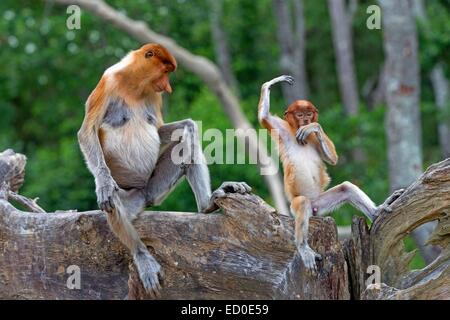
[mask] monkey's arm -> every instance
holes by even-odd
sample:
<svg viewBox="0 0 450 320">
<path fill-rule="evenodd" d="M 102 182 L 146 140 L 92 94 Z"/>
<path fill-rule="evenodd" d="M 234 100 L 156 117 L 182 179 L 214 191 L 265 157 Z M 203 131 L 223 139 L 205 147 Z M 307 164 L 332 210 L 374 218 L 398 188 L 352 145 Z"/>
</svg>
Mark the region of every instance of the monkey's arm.
<svg viewBox="0 0 450 320">
<path fill-rule="evenodd" d="M 318 122 L 314 122 L 309 124 L 298 129 L 296 136 L 297 140 L 301 143 L 304 144 L 308 142 L 314 143 L 318 150 L 323 160 L 332 165 L 336 165 L 338 160 L 338 156 L 336 152 L 335 147 L 332 141 L 328 137 Z M 315 135 L 311 135 L 314 131 Z"/>
<path fill-rule="evenodd" d="M 293 81 L 293 77 L 284 75 L 273 79 L 263 84 L 261 88 L 260 100 L 258 106 L 258 119 L 262 126 L 267 129 L 271 132 L 273 130 L 286 131 L 286 125 L 284 120 L 276 116 L 270 115 L 270 90 L 271 86 L 279 82 L 286 82 L 292 85 Z"/>
<path fill-rule="evenodd" d="M 321 152 L 322 156 L 322 159 L 332 165 L 336 165 L 338 161 L 338 156 L 336 152 L 334 144 L 331 140 L 322 129 L 318 132 L 317 131 L 316 138 L 318 139 Z"/>
<path fill-rule="evenodd" d="M 102 117 L 104 113 L 95 115 L 92 108 L 88 107 L 84 121 L 78 133 L 78 139 L 80 147 L 86 161 L 88 168 L 94 176 L 95 180 L 97 199 L 100 209 L 110 213 L 115 206 L 113 202 L 113 194 L 119 189 L 116 183 L 112 177 L 109 169 L 106 164 L 100 143 L 99 136 L 99 129 Z"/>
</svg>

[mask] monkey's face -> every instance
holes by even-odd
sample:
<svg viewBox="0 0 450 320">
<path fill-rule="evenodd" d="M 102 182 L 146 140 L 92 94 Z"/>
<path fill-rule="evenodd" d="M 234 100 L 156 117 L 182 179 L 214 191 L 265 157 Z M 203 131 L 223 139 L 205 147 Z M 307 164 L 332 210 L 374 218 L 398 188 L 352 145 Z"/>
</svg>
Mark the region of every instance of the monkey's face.
<svg viewBox="0 0 450 320">
<path fill-rule="evenodd" d="M 285 119 L 290 125 L 294 129 L 296 130 L 301 127 L 309 124 L 313 122 L 318 122 L 318 112 L 314 105 L 310 102 L 305 100 L 297 100 L 289 106 L 284 115 Z"/>
<path fill-rule="evenodd" d="M 135 71 L 142 75 L 154 91 L 159 92 L 165 91 L 169 93 L 173 92 L 169 80 L 169 74 L 177 69 L 177 63 L 175 59 L 167 49 L 158 44 L 147 44 L 136 51 L 137 65 L 140 67 Z"/>
</svg>

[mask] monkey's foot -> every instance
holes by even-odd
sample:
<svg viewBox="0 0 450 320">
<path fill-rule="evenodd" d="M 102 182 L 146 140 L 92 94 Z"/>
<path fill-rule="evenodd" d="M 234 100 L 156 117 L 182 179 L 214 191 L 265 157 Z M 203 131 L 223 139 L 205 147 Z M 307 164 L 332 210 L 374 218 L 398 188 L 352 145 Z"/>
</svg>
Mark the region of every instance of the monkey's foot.
<svg viewBox="0 0 450 320">
<path fill-rule="evenodd" d="M 315 273 L 317 272 L 316 260 L 322 260 L 322 256 L 311 249 L 308 244 L 300 244 L 297 249 L 304 265 L 310 272 Z"/>
<path fill-rule="evenodd" d="M 164 274 L 160 265 L 148 251 L 144 250 L 139 250 L 133 257 L 135 265 L 139 274 L 140 279 L 144 288 L 151 297 L 152 298 L 156 298 L 160 296 L 160 292 L 161 288 L 160 281 L 164 280 Z"/>
<path fill-rule="evenodd" d="M 229 193 L 235 193 L 244 194 L 249 193 L 253 190 L 247 183 L 243 182 L 223 182 L 221 186 L 212 193 L 209 206 L 203 210 L 203 213 L 209 213 L 218 210 L 219 208 L 215 202 L 217 199 L 225 197 Z"/>
<path fill-rule="evenodd" d="M 379 216 L 383 211 L 388 213 L 392 212 L 392 208 L 390 206 L 404 193 L 405 189 L 399 189 L 395 191 L 385 200 L 385 202 L 384 203 L 377 207 L 377 208 L 373 215 L 373 220 Z"/>
</svg>

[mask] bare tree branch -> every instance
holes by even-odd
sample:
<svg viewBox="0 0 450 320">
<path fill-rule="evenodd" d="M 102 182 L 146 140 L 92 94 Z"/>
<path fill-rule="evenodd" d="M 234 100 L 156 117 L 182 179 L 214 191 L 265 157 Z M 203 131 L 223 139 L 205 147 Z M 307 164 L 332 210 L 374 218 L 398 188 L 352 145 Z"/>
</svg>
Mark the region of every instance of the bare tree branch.
<svg viewBox="0 0 450 320">
<path fill-rule="evenodd" d="M 8 197 L 12 200 L 24 206 L 30 210 L 31 212 L 40 213 L 46 213 L 46 211 L 37 204 L 37 202 L 38 198 L 34 199 L 33 200 L 23 196 L 11 191 L 9 191 L 9 193 Z"/>
</svg>

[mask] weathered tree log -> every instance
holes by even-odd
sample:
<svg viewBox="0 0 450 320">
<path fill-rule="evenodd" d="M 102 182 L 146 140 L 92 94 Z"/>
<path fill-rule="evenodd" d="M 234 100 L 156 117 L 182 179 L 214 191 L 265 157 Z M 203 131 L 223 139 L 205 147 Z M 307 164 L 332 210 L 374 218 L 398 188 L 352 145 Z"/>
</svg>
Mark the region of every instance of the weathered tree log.
<svg viewBox="0 0 450 320">
<path fill-rule="evenodd" d="M 392 204 L 392 213 L 381 215 L 368 230 L 364 221 L 357 217 L 353 218 L 352 237 L 344 244 L 351 277 L 352 289 L 352 296 L 356 298 L 411 299 L 450 299 L 450 205 L 450 158 L 427 168 L 426 172 L 403 193 L 401 197 Z M 409 271 L 409 265 L 416 252 L 405 252 L 403 239 L 419 226 L 433 220 L 439 221 L 436 228 L 428 241 L 429 245 L 436 245 L 442 248 L 440 255 L 431 263 L 422 270 Z M 373 286 L 364 292 L 368 286 L 365 282 L 367 269 L 371 265 L 379 266 L 381 273 L 381 282 L 387 285 L 379 287 Z"/>
<path fill-rule="evenodd" d="M 298 257 L 295 252 L 292 219 L 279 215 L 258 197 L 253 195 L 231 195 L 219 202 L 225 213 L 211 214 L 164 212 L 145 212 L 134 223 L 139 233 L 150 250 L 161 263 L 166 275 L 161 298 L 174 299 L 185 298 L 200 299 L 226 298 L 249 299 L 294 298 L 349 299 L 349 294 L 345 260 L 337 236 L 336 228 L 332 219 L 312 219 L 311 224 L 311 246 L 325 257 L 317 281 L 315 276 L 305 273 Z M 65 212 L 46 214 L 31 213 L 18 211 L 5 201 L 0 201 L 0 250 L 3 254 L 0 258 L 0 298 L 96 299 L 121 299 L 127 295 L 128 266 L 130 262 L 129 254 L 109 230 L 103 213 L 99 211 L 85 212 Z M 66 269 L 71 265 L 79 266 L 81 271 L 81 290 L 69 290 L 66 285 Z"/>
<path fill-rule="evenodd" d="M 333 219 L 311 219 L 311 246 L 324 256 L 317 281 L 316 275 L 306 273 L 295 250 L 292 218 L 280 215 L 256 195 L 237 195 L 231 194 L 228 198 L 217 200 L 224 213 L 209 214 L 166 212 L 144 212 L 134 223 L 144 242 L 162 265 L 166 275 L 161 299 L 197 299 L 229 298 L 282 299 L 349 299 L 346 264 Z M 128 293 L 127 282 L 131 260 L 127 251 L 109 230 L 104 214 L 100 211 L 81 212 L 31 213 L 18 210 L 4 199 L 0 199 L 0 291 L 0 298 L 47 299 L 123 299 Z M 79 266 L 81 273 L 81 289 L 68 289 L 66 269 L 72 265 Z M 129 298 L 145 298 L 142 289 L 132 267 Z"/>
<path fill-rule="evenodd" d="M 393 212 L 379 217 L 369 229 L 362 218 L 355 218 L 352 228 L 352 237 L 342 247 L 338 239 L 336 226 L 332 218 L 312 218 L 310 225 L 310 246 L 323 256 L 323 261 L 318 262 L 318 274 L 311 274 L 306 271 L 295 249 L 293 231 L 293 219 L 279 214 L 257 196 L 232 194 L 217 201 L 224 213 L 205 214 L 174 212 L 143 212 L 134 223 L 144 242 L 162 265 L 166 275 L 163 285 L 162 299 L 428 299 L 450 299 L 450 257 L 448 245 L 450 241 L 449 221 L 450 195 L 450 159 L 433 166 L 392 205 Z M 136 274 L 128 252 L 110 231 L 103 213 L 99 211 L 79 212 L 32 213 L 18 210 L 4 198 L 0 197 L 0 298 L 39 299 L 101 299 L 146 298 Z M 406 267 L 412 255 L 405 253 L 402 238 L 418 225 L 437 218 L 439 222 L 430 243 L 443 247 L 440 257 L 424 269 L 411 272 Z M 366 286 L 367 266 L 375 264 L 380 267 L 383 284 Z M 68 268 L 74 265 L 80 267 L 80 289 L 69 289 L 67 284 L 69 279 Z"/>
</svg>

